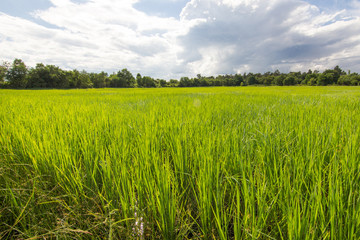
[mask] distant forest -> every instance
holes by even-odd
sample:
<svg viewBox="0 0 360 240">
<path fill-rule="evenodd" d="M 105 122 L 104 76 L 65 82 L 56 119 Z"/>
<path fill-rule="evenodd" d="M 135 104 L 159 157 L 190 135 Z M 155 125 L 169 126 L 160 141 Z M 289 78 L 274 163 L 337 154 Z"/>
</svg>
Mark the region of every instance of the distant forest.
<svg viewBox="0 0 360 240">
<path fill-rule="evenodd" d="M 0 67 L 0 88 L 23 89 L 54 88 L 64 89 L 71 88 L 135 88 L 178 87 L 195 87 L 218 86 L 275 85 L 279 86 L 302 85 L 316 86 L 335 85 L 360 85 L 360 75 L 357 73 L 345 72 L 338 65 L 333 69 L 328 69 L 321 73 L 317 71 L 281 73 L 277 70 L 273 72 L 259 73 L 229 74 L 214 76 L 203 76 L 199 74 L 194 78 L 182 77 L 178 80 L 174 79 L 167 81 L 163 79 L 155 79 L 149 76 L 142 76 L 138 73 L 135 78 L 132 73 L 125 68 L 116 73 L 110 74 L 104 72 L 98 73 L 89 73 L 85 71 L 71 70 L 63 70 L 57 66 L 38 63 L 35 68 L 28 68 L 21 59 L 15 59 L 12 63 L 4 62 Z"/>
</svg>

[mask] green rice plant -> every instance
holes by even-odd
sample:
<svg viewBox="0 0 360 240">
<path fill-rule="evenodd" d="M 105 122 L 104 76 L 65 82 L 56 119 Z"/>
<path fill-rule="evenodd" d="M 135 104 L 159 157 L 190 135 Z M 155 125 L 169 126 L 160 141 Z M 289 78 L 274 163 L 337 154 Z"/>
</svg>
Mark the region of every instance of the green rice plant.
<svg viewBox="0 0 360 240">
<path fill-rule="evenodd" d="M 222 87 L 218 88 L 50 90 L 0 90 L 0 239 L 260 239 L 360 239 L 360 146 L 360 90 L 356 87 Z"/>
</svg>

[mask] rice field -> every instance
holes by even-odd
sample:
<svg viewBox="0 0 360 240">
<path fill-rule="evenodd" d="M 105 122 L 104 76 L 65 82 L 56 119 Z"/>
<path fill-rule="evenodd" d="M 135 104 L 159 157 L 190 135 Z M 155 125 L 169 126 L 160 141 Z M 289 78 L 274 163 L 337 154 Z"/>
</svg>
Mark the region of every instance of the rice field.
<svg viewBox="0 0 360 240">
<path fill-rule="evenodd" d="M 360 87 L 221 87 L 217 88 L 48 90 L 0 90 L 0 239 L 302 239 L 360 239 Z"/>
</svg>

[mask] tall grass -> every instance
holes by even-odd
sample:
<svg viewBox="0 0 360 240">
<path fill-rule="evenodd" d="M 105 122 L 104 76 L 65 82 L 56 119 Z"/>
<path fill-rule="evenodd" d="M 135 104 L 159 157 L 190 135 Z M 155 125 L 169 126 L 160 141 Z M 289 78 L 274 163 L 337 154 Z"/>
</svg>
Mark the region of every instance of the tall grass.
<svg viewBox="0 0 360 240">
<path fill-rule="evenodd" d="M 2 90 L 0 96 L 0 238 L 5 239 L 255 239 L 360 239 L 360 90 L 355 87 L 246 87 L 240 88 L 153 89 L 60 90 L 26 91 Z"/>
</svg>

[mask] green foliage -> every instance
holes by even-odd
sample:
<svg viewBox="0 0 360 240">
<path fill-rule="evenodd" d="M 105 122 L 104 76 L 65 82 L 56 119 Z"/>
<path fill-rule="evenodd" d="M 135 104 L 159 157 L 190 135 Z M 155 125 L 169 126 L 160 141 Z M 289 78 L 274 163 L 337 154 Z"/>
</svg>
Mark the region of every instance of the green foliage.
<svg viewBox="0 0 360 240">
<path fill-rule="evenodd" d="M 306 85 L 306 84 L 310 86 L 314 86 L 316 84 L 317 80 L 319 74 L 318 73 L 314 73 L 310 70 L 309 70 L 305 77 L 303 84 Z"/>
<path fill-rule="evenodd" d="M 79 75 L 76 76 L 78 76 L 77 83 L 77 88 L 91 88 L 93 85 L 93 83 L 91 82 L 89 74 L 85 71 L 81 71 Z"/>
<path fill-rule="evenodd" d="M 104 72 L 100 72 L 102 73 L 91 73 L 90 76 L 90 80 L 93 84 L 93 87 L 96 88 L 103 88 L 110 87 L 110 81 L 108 77 L 108 74 Z"/>
<path fill-rule="evenodd" d="M 8 80 L 12 88 L 25 88 L 27 85 L 27 74 L 28 70 L 25 64 L 22 60 L 18 59 L 14 59 L 13 63 L 6 73 L 6 77 Z"/>
<path fill-rule="evenodd" d="M 338 84 L 341 85 L 359 85 L 360 83 L 360 76 L 356 73 L 351 73 L 353 74 L 345 75 L 341 75 L 338 81 Z"/>
<path fill-rule="evenodd" d="M 154 79 L 148 76 L 144 76 L 142 80 L 143 82 L 143 87 L 151 88 L 155 88 L 156 87 L 156 83 Z"/>
<path fill-rule="evenodd" d="M 136 81 L 130 71 L 129 71 L 125 68 L 115 74 L 112 74 L 110 77 L 111 81 L 110 85 L 111 87 L 126 88 L 134 88 L 136 84 Z"/>
<path fill-rule="evenodd" d="M 274 79 L 274 81 L 275 85 L 280 86 L 282 86 L 286 77 L 284 74 L 283 74 L 276 76 Z"/>
<path fill-rule="evenodd" d="M 78 72 L 80 71 L 77 70 L 72 70 L 74 71 L 69 71 L 66 73 L 67 77 L 69 80 L 69 86 L 72 88 L 90 88 L 94 85 L 93 84 L 90 79 L 90 75 L 85 71 Z"/>
<path fill-rule="evenodd" d="M 317 85 L 322 86 L 327 86 L 325 85 L 333 84 L 334 82 L 334 75 L 333 71 L 329 70 L 331 71 L 326 71 L 323 73 L 319 75 L 318 74 Z"/>
<path fill-rule="evenodd" d="M 187 77 L 181 77 L 179 83 L 179 87 L 189 87 L 193 86 L 193 81 L 191 80 Z"/>
<path fill-rule="evenodd" d="M 295 85 L 295 77 L 291 75 L 287 76 L 283 81 L 283 85 L 286 86 Z"/>
<path fill-rule="evenodd" d="M 313 77 L 309 79 L 307 83 L 309 86 L 315 86 L 318 81 L 318 78 L 315 78 Z"/>
<path fill-rule="evenodd" d="M 167 87 L 168 86 L 167 81 L 163 79 L 159 79 L 159 81 L 158 79 L 160 87 Z"/>
<path fill-rule="evenodd" d="M 228 86 L 271 85 L 284 86 L 297 85 L 322 86 L 338 84 L 339 85 L 359 85 L 359 80 L 349 73 L 348 75 L 338 66 L 333 69 L 328 69 L 321 73 L 317 71 L 300 72 L 280 73 L 279 69 L 274 72 L 259 73 L 230 74 L 214 76 L 203 76 L 199 73 L 195 78 L 183 77 L 179 80 L 173 79 L 167 81 L 163 79 L 155 79 L 149 76 L 142 77 L 139 72 L 134 79 L 131 72 L 125 68 L 108 76 L 106 72 L 96 73 L 88 73 L 84 70 L 80 72 L 77 70 L 65 71 L 56 66 L 39 63 L 28 71 L 22 60 L 16 59 L 11 69 L 7 64 L 0 65 L 0 86 L 4 88 L 8 86 L 15 88 L 105 88 L 109 87 L 118 88 L 132 88 L 136 87 L 143 88 L 168 87 L 195 87 L 218 86 Z M 5 79 L 9 80 L 6 83 Z M 351 75 L 351 77 L 345 77 Z"/>
<path fill-rule="evenodd" d="M 7 74 L 7 72 L 9 68 L 10 64 L 6 62 L 3 62 L 2 66 L 1 64 L 0 67 L 0 86 L 4 85 L 5 82 L 5 78 Z"/>
<path fill-rule="evenodd" d="M 170 79 L 169 84 L 170 87 L 178 87 L 179 85 L 179 81 L 175 79 Z"/>
<path fill-rule="evenodd" d="M 346 75 L 346 72 L 342 70 L 339 66 L 336 66 L 333 71 L 334 75 L 334 82 L 337 83 L 339 78 L 343 75 Z"/>
<path fill-rule="evenodd" d="M 274 76 L 264 76 L 262 81 L 264 85 L 270 85 L 274 83 L 274 78 L 275 80 Z"/>
<path fill-rule="evenodd" d="M 251 73 L 250 73 L 246 76 L 245 81 L 246 85 L 253 85 L 257 83 L 256 77 Z"/>
<path fill-rule="evenodd" d="M 30 69 L 27 75 L 27 88 L 68 88 L 69 86 L 69 80 L 67 77 L 65 72 L 58 67 L 53 65 L 48 65 L 46 66 L 42 64 L 37 64 L 35 68 Z"/>
<path fill-rule="evenodd" d="M 138 73 L 136 77 L 137 87 L 143 87 L 144 83 L 143 85 L 143 79 L 140 73 Z"/>
</svg>

